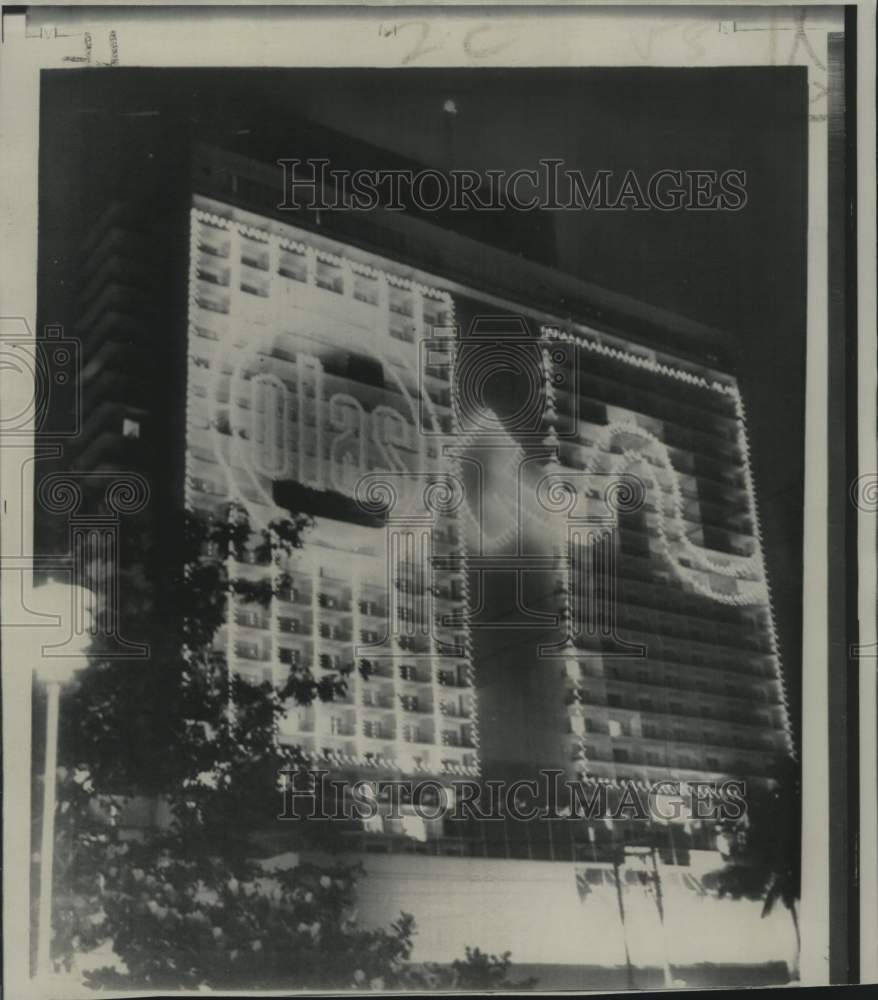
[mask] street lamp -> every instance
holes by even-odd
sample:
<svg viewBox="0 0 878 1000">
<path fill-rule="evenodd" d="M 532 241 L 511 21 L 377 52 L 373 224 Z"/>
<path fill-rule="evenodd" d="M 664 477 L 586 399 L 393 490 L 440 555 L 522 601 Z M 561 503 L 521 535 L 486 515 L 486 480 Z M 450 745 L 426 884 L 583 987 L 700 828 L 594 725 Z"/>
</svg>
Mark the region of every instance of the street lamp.
<svg viewBox="0 0 878 1000">
<path fill-rule="evenodd" d="M 61 583 L 50 578 L 45 584 L 30 591 L 28 595 L 29 609 L 41 615 L 53 615 L 57 621 L 32 627 L 34 666 L 37 677 L 46 684 L 47 703 L 44 780 L 40 860 L 40 882 L 36 972 L 41 976 L 50 972 L 50 955 L 57 771 L 57 755 L 60 690 L 88 661 L 85 651 L 91 642 L 95 595 L 85 587 Z"/>
</svg>

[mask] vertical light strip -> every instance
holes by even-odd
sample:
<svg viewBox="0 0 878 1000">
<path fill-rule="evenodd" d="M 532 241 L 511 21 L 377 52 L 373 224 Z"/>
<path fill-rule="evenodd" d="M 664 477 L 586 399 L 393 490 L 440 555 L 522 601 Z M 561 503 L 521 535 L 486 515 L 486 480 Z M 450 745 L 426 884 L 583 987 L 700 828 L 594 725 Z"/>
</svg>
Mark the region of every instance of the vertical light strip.
<svg viewBox="0 0 878 1000">
<path fill-rule="evenodd" d="M 363 685 L 358 667 L 356 651 L 360 639 L 362 624 L 360 602 L 363 598 L 362 589 L 363 565 L 363 557 L 355 553 L 351 557 L 352 586 L 351 590 L 352 634 L 351 652 L 353 665 L 351 676 L 352 698 L 354 706 L 354 756 L 358 761 L 362 756 L 362 744 L 360 728 L 362 720 L 360 710 L 362 702 L 362 689 Z"/>
<path fill-rule="evenodd" d="M 308 557 L 311 573 L 312 650 L 313 675 L 318 679 L 322 668 L 320 666 L 321 645 L 319 628 L 320 624 L 319 603 L 318 599 L 320 584 L 319 564 L 317 552 L 313 546 L 308 550 Z M 319 699 L 315 699 L 313 703 L 314 727 L 314 751 L 319 754 L 319 737 L 323 731 L 323 716 L 322 705 Z"/>
<path fill-rule="evenodd" d="M 271 586 L 271 594 L 268 610 L 269 638 L 269 659 L 272 685 L 276 689 L 287 679 L 280 676 L 279 667 L 279 625 L 278 621 L 279 609 L 279 603 L 276 596 L 280 581 L 280 568 L 275 561 L 275 554 L 272 550 L 269 569 Z M 288 560 L 284 559 L 284 569 L 289 570 Z M 278 733 L 275 729 L 275 740 Z"/>
<path fill-rule="evenodd" d="M 434 587 L 433 556 L 434 547 L 432 535 L 425 534 L 422 538 L 422 548 L 421 557 L 424 567 L 424 579 L 426 584 L 425 597 L 425 618 L 429 628 L 430 671 L 433 711 L 433 745 L 439 744 L 442 727 L 442 689 L 438 682 L 438 675 L 440 664 L 436 642 L 436 631 L 439 626 L 438 619 L 442 614 L 435 599 Z M 438 751 L 431 750 L 428 766 L 432 767 L 434 763 L 433 758 Z"/>
<path fill-rule="evenodd" d="M 240 300 L 241 255 L 242 251 L 240 228 L 233 225 L 230 229 L 229 282 L 229 304 L 227 326 L 227 343 L 234 345 L 236 329 L 235 319 L 239 312 Z M 235 707 L 231 697 L 232 679 L 236 671 L 237 661 L 235 644 L 239 629 L 235 620 L 236 600 L 230 588 L 227 604 L 227 640 L 226 651 L 230 696 L 229 711 L 234 716 Z M 235 380 L 230 379 L 229 388 L 228 410 L 230 426 L 234 424 L 232 417 L 236 404 L 233 393 Z M 231 583 L 237 574 L 237 558 L 235 553 L 230 551 L 230 557 L 227 561 L 228 578 Z M 231 488 L 231 469 L 234 463 L 234 450 L 235 442 L 233 438 L 230 444 L 229 463 L 230 468 L 228 484 Z M 217 367 L 217 378 L 221 378 L 221 362 Z"/>
<path fill-rule="evenodd" d="M 389 541 L 385 571 L 387 586 L 386 603 L 387 641 L 391 650 L 391 704 L 393 708 L 392 721 L 396 726 L 399 713 L 399 700 L 401 684 L 398 676 L 403 656 L 398 644 L 399 626 L 399 601 L 398 592 L 395 586 L 394 576 L 399 563 L 399 531 L 391 527 L 389 531 Z M 381 716 L 382 722 L 385 717 Z"/>
<path fill-rule="evenodd" d="M 738 443 L 743 471 L 745 475 L 748 509 L 751 525 L 751 537 L 755 546 L 755 553 L 762 578 L 765 582 L 766 608 L 773 674 L 773 678 L 780 686 L 781 706 L 787 751 L 794 753 L 793 736 L 789 717 L 787 689 L 776 629 L 771 587 L 767 566 L 764 558 L 758 500 L 752 477 L 750 458 L 749 435 L 746 413 L 741 395 L 736 384 L 734 396 L 736 413 L 739 420 Z"/>
</svg>

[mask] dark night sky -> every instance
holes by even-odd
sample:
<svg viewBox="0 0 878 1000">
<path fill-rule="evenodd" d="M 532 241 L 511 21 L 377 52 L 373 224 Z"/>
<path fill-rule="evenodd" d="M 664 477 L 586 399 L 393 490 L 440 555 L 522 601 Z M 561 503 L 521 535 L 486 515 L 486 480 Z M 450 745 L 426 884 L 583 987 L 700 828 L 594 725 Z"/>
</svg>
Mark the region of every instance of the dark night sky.
<svg viewBox="0 0 878 1000">
<path fill-rule="evenodd" d="M 736 368 L 747 405 L 764 540 L 795 715 L 801 647 L 801 596 L 807 157 L 807 91 L 803 68 L 738 69 L 274 71 L 251 70 L 64 70 L 42 74 L 39 321 L 71 323 L 76 247 L 93 212 L 111 195 L 150 191 L 183 170 L 187 137 L 201 136 L 244 153 L 268 147 L 289 158 L 316 155 L 302 139 L 302 121 L 313 121 L 429 167 L 479 170 L 532 168 L 540 158 L 557 157 L 588 175 L 598 169 L 633 170 L 642 178 L 661 168 L 746 170 L 749 202 L 741 212 L 561 212 L 532 214 L 522 225 L 519 252 L 594 283 L 729 332 L 740 346 Z M 455 100 L 456 116 L 442 111 L 447 99 Z"/>
</svg>

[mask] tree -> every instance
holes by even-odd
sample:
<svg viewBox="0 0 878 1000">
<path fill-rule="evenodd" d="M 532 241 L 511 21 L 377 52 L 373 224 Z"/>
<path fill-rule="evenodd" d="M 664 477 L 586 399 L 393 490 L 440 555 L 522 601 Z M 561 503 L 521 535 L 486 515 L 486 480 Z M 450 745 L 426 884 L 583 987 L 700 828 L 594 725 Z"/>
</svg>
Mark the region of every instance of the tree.
<svg viewBox="0 0 878 1000">
<path fill-rule="evenodd" d="M 518 981 L 510 981 L 508 975 L 511 965 L 511 952 L 505 952 L 500 956 L 484 953 L 478 948 L 466 947 L 464 960 L 456 959 L 449 969 L 432 964 L 427 967 L 427 984 L 434 989 L 463 990 L 474 991 L 519 990 L 533 989 L 537 982 L 535 978 Z"/>
<path fill-rule="evenodd" d="M 109 940 L 124 966 L 108 966 L 86 974 L 87 985 L 99 988 L 172 990 L 185 989 L 238 989 L 394 987 L 403 985 L 412 948 L 413 919 L 404 913 L 387 929 L 368 930 L 358 927 L 353 911 L 357 870 L 351 867 L 302 864 L 268 873 L 255 861 L 194 847 L 180 827 L 155 833 L 142 842 L 124 840 L 111 822 L 100 828 L 81 814 L 74 849 L 75 865 L 68 905 L 59 908 L 61 919 L 56 925 L 57 958 L 69 968 L 74 951 L 90 951 Z"/>
<path fill-rule="evenodd" d="M 737 826 L 729 831 L 727 861 L 724 867 L 704 877 L 705 886 L 716 889 L 720 896 L 763 901 L 762 916 L 767 917 L 779 902 L 788 910 L 794 929 L 798 956 L 801 942 L 797 911 L 801 882 L 800 773 L 798 765 L 792 758 L 784 758 L 776 782 L 771 788 L 751 789 L 747 799 L 747 813 Z M 798 978 L 798 957 L 791 967 L 792 978 Z"/>
<path fill-rule="evenodd" d="M 318 680 L 307 665 L 292 669 L 282 685 L 251 683 L 229 673 L 224 657 L 214 648 L 214 636 L 225 620 L 230 593 L 245 602 L 268 604 L 277 591 L 290 585 L 284 561 L 301 543 L 309 521 L 301 517 L 273 522 L 259 535 L 252 532 L 242 509 L 232 506 L 213 522 L 187 515 L 178 528 L 179 565 L 165 575 L 163 602 L 169 616 L 156 640 L 149 668 L 139 673 L 123 662 L 99 661 L 82 673 L 66 711 L 65 758 L 73 763 L 60 778 L 53 958 L 70 969 L 75 955 L 109 943 L 122 963 L 87 974 L 91 986 L 126 989 L 413 988 L 428 981 L 465 986 L 505 986 L 510 959 L 472 951 L 449 969 L 410 967 L 414 920 L 405 913 L 387 928 L 365 929 L 357 925 L 354 910 L 357 867 L 305 864 L 268 871 L 259 860 L 251 832 L 275 818 L 280 802 L 278 776 L 307 766 L 297 751 L 277 739 L 279 722 L 290 700 L 302 704 L 344 693 L 351 665 Z M 132 839 L 119 822 L 125 798 L 133 792 L 162 796 L 170 805 L 171 823 Z M 235 577 L 234 565 L 247 557 L 274 568 L 268 587 Z M 296 831 L 332 851 L 334 824 L 298 824 Z"/>
<path fill-rule="evenodd" d="M 74 956 L 110 942 L 122 965 L 109 965 L 85 974 L 86 983 L 93 988 L 174 990 L 187 989 L 427 989 L 468 990 L 532 988 L 536 980 L 509 981 L 510 953 L 498 957 L 467 947 L 465 957 L 448 967 L 410 965 L 416 926 L 412 916 L 403 912 L 388 928 L 366 929 L 357 924 L 355 888 L 362 871 L 356 866 L 303 864 L 271 870 L 239 850 L 229 850 L 229 840 L 207 840 L 204 829 L 191 815 L 140 840 L 124 838 L 112 810 L 96 801 L 91 781 L 81 773 L 62 775 L 63 826 L 57 868 L 64 890 L 57 900 L 53 952 L 56 964 L 71 969 Z"/>
<path fill-rule="evenodd" d="M 230 677 L 223 653 L 214 648 L 214 637 L 224 622 L 231 593 L 241 602 L 267 606 L 276 592 L 288 585 L 289 576 L 280 566 L 284 558 L 301 546 L 311 520 L 301 515 L 275 521 L 258 533 L 252 531 L 244 509 L 232 503 L 213 519 L 186 512 L 177 524 L 165 526 L 174 558 L 162 568 L 161 586 L 143 588 L 155 594 L 155 600 L 141 599 L 126 591 L 126 602 L 145 608 L 139 632 L 148 636 L 151 654 L 148 660 L 97 659 L 83 674 L 67 696 L 62 717 L 61 747 L 64 757 L 87 771 L 104 792 L 158 794 L 210 769 L 210 758 L 221 750 L 226 756 L 237 737 L 246 737 L 244 726 L 234 726 L 228 708 L 244 709 L 247 726 L 274 727 L 288 699 L 304 705 L 345 694 L 350 665 L 316 678 L 307 663 L 292 668 L 281 687 L 250 685 Z M 273 580 L 253 581 L 234 575 L 234 566 L 251 555 L 259 562 L 276 564 Z M 143 552 L 127 552 L 123 563 L 142 561 Z M 262 747 L 274 757 L 274 740 L 262 740 Z M 255 744 L 251 738 L 246 752 L 252 756 Z M 204 766 L 193 772 L 196 757 Z"/>
</svg>

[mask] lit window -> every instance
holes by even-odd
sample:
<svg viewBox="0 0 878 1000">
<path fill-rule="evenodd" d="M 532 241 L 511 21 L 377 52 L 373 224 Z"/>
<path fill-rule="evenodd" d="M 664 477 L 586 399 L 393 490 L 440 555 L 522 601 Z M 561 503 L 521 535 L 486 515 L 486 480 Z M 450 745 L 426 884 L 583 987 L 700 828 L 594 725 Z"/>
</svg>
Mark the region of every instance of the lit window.
<svg viewBox="0 0 878 1000">
<path fill-rule="evenodd" d="M 621 737 L 623 733 L 623 728 L 621 722 L 611 719 L 608 722 L 609 735 L 612 737 Z"/>
<path fill-rule="evenodd" d="M 130 438 L 139 439 L 140 435 L 140 422 L 128 418 L 124 418 L 122 431 L 125 438 Z"/>
</svg>

